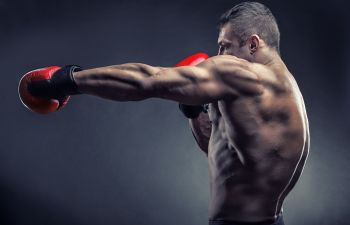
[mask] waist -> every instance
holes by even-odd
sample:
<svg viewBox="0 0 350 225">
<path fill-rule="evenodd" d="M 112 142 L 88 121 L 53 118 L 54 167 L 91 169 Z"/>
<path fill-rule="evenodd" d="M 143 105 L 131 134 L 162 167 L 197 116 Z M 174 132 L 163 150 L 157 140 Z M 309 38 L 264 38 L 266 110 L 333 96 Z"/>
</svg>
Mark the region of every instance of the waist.
<svg viewBox="0 0 350 225">
<path fill-rule="evenodd" d="M 281 212 L 280 214 L 275 217 L 277 218 L 251 222 L 243 221 L 228 220 L 222 219 L 210 219 L 209 221 L 209 225 L 284 225 L 283 216 Z"/>
<path fill-rule="evenodd" d="M 273 194 L 259 193 L 258 191 L 254 191 L 255 193 L 250 192 L 234 191 L 230 191 L 231 189 L 226 190 L 219 190 L 221 191 L 212 190 L 209 205 L 209 213 L 210 219 L 247 220 L 257 220 L 274 218 L 276 211 L 276 207 L 279 212 L 283 202 L 282 200 L 278 205 L 278 196 L 273 196 Z"/>
</svg>

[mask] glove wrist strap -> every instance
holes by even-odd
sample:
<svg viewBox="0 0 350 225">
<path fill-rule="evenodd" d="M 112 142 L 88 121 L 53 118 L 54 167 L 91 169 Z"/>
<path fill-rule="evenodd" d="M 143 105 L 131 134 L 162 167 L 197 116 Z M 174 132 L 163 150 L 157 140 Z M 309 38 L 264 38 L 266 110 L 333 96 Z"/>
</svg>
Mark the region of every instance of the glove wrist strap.
<svg viewBox="0 0 350 225">
<path fill-rule="evenodd" d="M 78 89 L 78 88 L 73 76 L 73 72 L 83 71 L 81 67 L 76 65 L 68 65 L 63 67 L 55 72 L 51 79 L 54 84 L 55 88 L 65 96 L 72 95 L 82 94 Z"/>
</svg>

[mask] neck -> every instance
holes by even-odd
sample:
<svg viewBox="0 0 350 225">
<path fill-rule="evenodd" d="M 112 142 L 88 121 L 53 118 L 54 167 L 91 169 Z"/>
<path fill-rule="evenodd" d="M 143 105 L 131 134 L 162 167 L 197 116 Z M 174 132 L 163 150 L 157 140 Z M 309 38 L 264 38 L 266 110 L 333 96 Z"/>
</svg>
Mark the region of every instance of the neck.
<svg viewBox="0 0 350 225">
<path fill-rule="evenodd" d="M 269 65 L 277 63 L 282 61 L 281 60 L 280 56 L 277 52 L 277 51 L 270 49 L 265 49 L 259 52 L 254 56 L 255 60 L 254 61 L 261 64 L 265 65 Z"/>
</svg>

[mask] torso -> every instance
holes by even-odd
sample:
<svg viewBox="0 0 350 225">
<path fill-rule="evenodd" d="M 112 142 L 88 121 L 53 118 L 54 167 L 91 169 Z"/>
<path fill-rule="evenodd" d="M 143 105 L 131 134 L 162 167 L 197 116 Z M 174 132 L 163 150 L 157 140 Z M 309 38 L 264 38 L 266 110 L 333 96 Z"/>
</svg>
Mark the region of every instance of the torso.
<svg viewBox="0 0 350 225">
<path fill-rule="evenodd" d="M 309 138 L 308 123 L 302 95 L 292 75 L 286 70 L 279 70 L 278 81 L 271 85 L 265 85 L 263 94 L 259 96 L 244 96 L 229 100 L 223 100 L 209 104 L 209 116 L 212 126 L 212 130 L 208 150 L 208 156 L 210 175 L 210 187 L 211 191 L 209 219 L 218 219 L 253 222 L 271 219 L 280 213 L 284 198 L 294 186 L 302 171 L 309 149 Z"/>
</svg>

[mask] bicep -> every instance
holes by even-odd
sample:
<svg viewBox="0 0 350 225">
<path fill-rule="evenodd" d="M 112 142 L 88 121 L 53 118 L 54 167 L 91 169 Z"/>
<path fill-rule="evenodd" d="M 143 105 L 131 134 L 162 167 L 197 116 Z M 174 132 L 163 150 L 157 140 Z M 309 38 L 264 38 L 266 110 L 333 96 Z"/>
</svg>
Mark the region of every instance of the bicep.
<svg viewBox="0 0 350 225">
<path fill-rule="evenodd" d="M 234 98 L 240 95 L 260 95 L 263 89 L 260 79 L 252 63 L 232 56 L 215 56 L 195 66 L 188 66 L 165 69 L 161 70 L 153 76 L 147 78 L 149 90 L 152 92 L 153 97 L 156 97 L 168 99 L 187 104 L 202 104 L 228 98 Z"/>
<path fill-rule="evenodd" d="M 260 65 L 246 61 L 246 60 L 238 58 L 234 56 L 226 55 L 218 56 L 213 59 L 213 62 L 216 66 L 217 71 L 218 75 L 222 80 L 223 84 L 224 83 L 232 89 L 237 96 L 244 95 L 260 95 L 263 90 L 262 79 L 261 75 L 259 71 Z"/>
<path fill-rule="evenodd" d="M 185 66 L 183 67 L 179 67 L 161 70 L 153 76 L 146 79 L 150 90 L 153 94 L 153 97 L 156 97 L 173 100 L 182 103 L 196 105 L 211 102 L 223 98 L 228 94 L 227 89 L 220 80 L 218 80 L 215 71 L 214 73 L 206 67 L 200 66 Z"/>
</svg>

